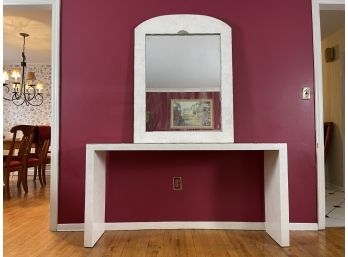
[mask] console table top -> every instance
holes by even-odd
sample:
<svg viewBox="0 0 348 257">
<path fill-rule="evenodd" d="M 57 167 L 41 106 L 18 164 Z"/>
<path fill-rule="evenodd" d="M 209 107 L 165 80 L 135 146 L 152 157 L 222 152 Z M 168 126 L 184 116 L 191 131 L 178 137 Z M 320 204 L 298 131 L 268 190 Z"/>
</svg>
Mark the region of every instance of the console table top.
<svg viewBox="0 0 348 257">
<path fill-rule="evenodd" d="M 170 151 L 174 151 L 197 150 L 212 150 L 216 151 L 231 150 L 261 150 L 259 151 L 268 150 L 287 150 L 287 143 L 186 143 L 188 144 L 180 143 L 118 143 L 116 144 L 86 144 L 87 150 L 96 151 L 159 151 L 163 150 Z"/>
</svg>

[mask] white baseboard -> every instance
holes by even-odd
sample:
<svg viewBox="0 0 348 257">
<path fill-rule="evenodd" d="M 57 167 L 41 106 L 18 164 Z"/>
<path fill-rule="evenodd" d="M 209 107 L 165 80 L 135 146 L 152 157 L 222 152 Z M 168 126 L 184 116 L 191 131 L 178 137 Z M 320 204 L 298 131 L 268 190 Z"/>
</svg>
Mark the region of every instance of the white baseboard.
<svg viewBox="0 0 348 257">
<path fill-rule="evenodd" d="M 115 223 L 105 223 L 105 230 L 135 230 L 158 229 L 220 229 L 243 230 L 265 230 L 265 226 L 264 222 L 119 222 Z M 318 223 L 290 223 L 290 230 L 318 230 Z M 58 224 L 57 231 L 84 231 L 84 223 L 76 223 L 74 224 Z"/>
<path fill-rule="evenodd" d="M 57 231 L 62 231 L 60 232 L 67 231 L 84 231 L 84 223 L 73 223 L 69 224 L 57 224 Z"/>
<path fill-rule="evenodd" d="M 314 231 L 318 230 L 318 223 L 290 223 L 290 230 L 294 231 L 295 230 L 300 231 L 304 231 L 308 230 L 310 231 Z"/>
<path fill-rule="evenodd" d="M 265 228 L 264 222 L 126 222 L 122 223 L 105 223 L 105 230 L 134 230 L 155 229 L 223 229 L 256 230 L 264 230 Z"/>
</svg>

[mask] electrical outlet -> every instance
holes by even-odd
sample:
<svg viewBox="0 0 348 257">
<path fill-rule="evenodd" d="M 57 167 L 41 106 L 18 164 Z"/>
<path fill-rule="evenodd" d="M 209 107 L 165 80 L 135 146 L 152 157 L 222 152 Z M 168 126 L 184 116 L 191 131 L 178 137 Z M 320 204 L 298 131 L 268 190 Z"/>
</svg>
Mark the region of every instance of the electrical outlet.
<svg viewBox="0 0 348 257">
<path fill-rule="evenodd" d="M 173 177 L 173 190 L 177 191 L 181 191 L 182 189 L 182 177 Z"/>
<path fill-rule="evenodd" d="M 308 87 L 303 87 L 302 90 L 302 98 L 303 100 L 307 100 L 311 98 L 310 92 L 310 88 Z"/>
</svg>

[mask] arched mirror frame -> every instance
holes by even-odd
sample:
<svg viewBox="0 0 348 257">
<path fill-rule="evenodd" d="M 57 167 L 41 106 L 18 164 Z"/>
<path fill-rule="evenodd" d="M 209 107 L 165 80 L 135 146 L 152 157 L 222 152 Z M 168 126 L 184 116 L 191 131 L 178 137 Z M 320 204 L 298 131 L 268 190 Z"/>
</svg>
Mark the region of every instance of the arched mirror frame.
<svg viewBox="0 0 348 257">
<path fill-rule="evenodd" d="M 201 15 L 195 15 L 181 14 L 179 15 L 168 15 L 155 17 L 145 21 L 138 25 L 135 29 L 134 64 L 134 143 L 230 143 L 234 142 L 233 112 L 233 88 L 232 65 L 232 42 L 231 27 L 225 23 L 215 18 Z M 221 50 L 221 130 L 215 131 L 156 131 L 146 132 L 146 106 L 145 41 L 146 35 L 151 34 L 176 34 L 183 30 L 191 34 L 220 34 Z"/>
</svg>

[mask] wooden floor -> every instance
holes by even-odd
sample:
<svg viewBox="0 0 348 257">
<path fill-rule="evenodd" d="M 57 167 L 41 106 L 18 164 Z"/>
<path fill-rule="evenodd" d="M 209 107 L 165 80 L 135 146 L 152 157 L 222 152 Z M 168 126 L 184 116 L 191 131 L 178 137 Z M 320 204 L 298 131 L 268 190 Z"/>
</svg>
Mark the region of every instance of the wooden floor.
<svg viewBox="0 0 348 257">
<path fill-rule="evenodd" d="M 219 257 L 227 256 L 232 257 L 254 256 L 277 257 L 287 256 L 296 257 L 318 257 L 322 256 L 333 257 L 344 256 L 344 228 L 327 229 L 319 232 L 290 232 L 291 247 L 281 248 L 263 231 L 201 230 L 155 230 L 133 231 L 107 231 L 92 250 L 83 247 L 83 232 L 49 232 L 49 187 L 41 188 L 38 181 L 34 182 L 29 177 L 29 194 L 26 196 L 18 191 L 15 184 L 15 180 L 11 180 L 11 199 L 4 201 L 4 256 L 9 257 L 13 256 L 17 257 L 36 256 L 48 257 L 61 256 L 84 256 L 109 257 L 114 256 L 131 257 L 157 256 L 166 257 L 183 257 L 187 256 L 206 257 L 210 256 Z"/>
</svg>

